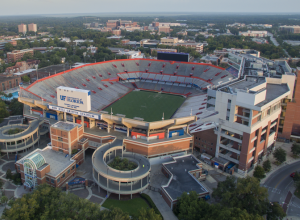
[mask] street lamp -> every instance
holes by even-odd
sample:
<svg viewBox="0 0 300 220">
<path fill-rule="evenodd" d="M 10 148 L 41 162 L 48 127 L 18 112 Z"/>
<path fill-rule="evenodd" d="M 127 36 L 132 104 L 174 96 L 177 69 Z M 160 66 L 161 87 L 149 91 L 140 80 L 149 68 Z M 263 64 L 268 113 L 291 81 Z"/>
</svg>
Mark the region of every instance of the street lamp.
<svg viewBox="0 0 300 220">
<path fill-rule="evenodd" d="M 35 65 L 36 71 L 37 79 L 38 81 L 38 70 L 37 72 L 38 68 L 38 64 Z"/>
</svg>

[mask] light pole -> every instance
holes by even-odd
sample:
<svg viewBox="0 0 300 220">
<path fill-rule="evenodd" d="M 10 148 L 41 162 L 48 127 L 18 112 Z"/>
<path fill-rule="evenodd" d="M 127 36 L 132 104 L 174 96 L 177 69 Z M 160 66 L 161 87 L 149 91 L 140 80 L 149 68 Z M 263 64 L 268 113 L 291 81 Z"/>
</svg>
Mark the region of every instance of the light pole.
<svg viewBox="0 0 300 220">
<path fill-rule="evenodd" d="M 84 59 L 84 63 L 86 63 L 85 59 L 86 55 L 86 52 L 83 53 Z"/>
<path fill-rule="evenodd" d="M 37 72 L 38 68 L 38 64 L 35 65 L 36 71 L 37 79 L 38 81 L 38 70 Z"/>
</svg>

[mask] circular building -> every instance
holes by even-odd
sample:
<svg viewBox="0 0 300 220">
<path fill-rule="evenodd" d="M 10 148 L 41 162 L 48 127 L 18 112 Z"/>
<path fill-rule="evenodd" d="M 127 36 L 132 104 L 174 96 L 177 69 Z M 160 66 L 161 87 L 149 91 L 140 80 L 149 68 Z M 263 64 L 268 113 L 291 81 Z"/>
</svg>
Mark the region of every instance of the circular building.
<svg viewBox="0 0 300 220">
<path fill-rule="evenodd" d="M 151 167 L 149 160 L 142 155 L 130 152 L 124 152 L 124 150 L 121 141 L 115 139 L 115 143 L 108 143 L 94 151 L 92 165 L 93 163 L 93 176 L 94 180 L 100 187 L 108 192 L 117 194 L 122 195 L 130 195 L 141 192 L 147 188 L 149 184 Z M 134 170 L 120 170 L 112 168 L 108 165 L 117 156 L 123 159 L 125 158 L 130 161 L 136 164 L 137 166 Z M 120 145 L 118 147 L 119 141 Z"/>
</svg>

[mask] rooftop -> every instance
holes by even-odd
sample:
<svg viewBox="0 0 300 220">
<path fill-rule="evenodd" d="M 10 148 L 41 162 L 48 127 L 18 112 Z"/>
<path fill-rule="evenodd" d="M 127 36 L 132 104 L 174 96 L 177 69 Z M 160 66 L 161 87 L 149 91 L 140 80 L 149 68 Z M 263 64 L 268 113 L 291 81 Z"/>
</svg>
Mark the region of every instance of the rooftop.
<svg viewBox="0 0 300 220">
<path fill-rule="evenodd" d="M 199 194 L 207 193 L 208 191 L 203 187 L 201 183 L 195 180 L 187 171 L 196 170 L 200 168 L 195 164 L 201 163 L 200 162 L 190 155 L 186 155 L 188 156 L 174 158 L 173 162 L 164 163 L 164 166 L 173 174 L 173 178 L 170 183 L 168 187 L 163 187 L 172 198 L 174 200 L 181 196 L 183 192 L 186 192 L 195 191 Z"/>
<path fill-rule="evenodd" d="M 69 131 L 73 129 L 78 126 L 79 127 L 83 126 L 82 125 L 74 123 L 68 122 L 58 121 L 58 122 L 51 126 L 51 127 L 58 128 L 62 130 Z"/>
<path fill-rule="evenodd" d="M 290 90 L 287 84 L 270 84 L 268 83 L 266 87 L 266 96 L 265 100 L 257 104 L 256 106 L 261 107 L 266 104 L 283 95 L 289 91 L 291 91 Z"/>
</svg>

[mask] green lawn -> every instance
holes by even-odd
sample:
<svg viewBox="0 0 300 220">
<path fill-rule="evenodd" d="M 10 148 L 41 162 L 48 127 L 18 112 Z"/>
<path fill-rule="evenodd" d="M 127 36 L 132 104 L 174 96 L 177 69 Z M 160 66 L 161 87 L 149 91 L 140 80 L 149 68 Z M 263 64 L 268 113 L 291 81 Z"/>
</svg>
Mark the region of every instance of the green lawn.
<svg viewBox="0 0 300 220">
<path fill-rule="evenodd" d="M 125 200 L 118 200 L 110 199 L 108 198 L 103 204 L 102 206 L 106 208 L 111 209 L 112 207 L 116 207 L 120 208 L 123 212 L 125 212 L 129 213 L 130 216 L 137 215 L 138 215 L 140 210 L 143 208 L 145 209 L 150 208 L 145 200 L 141 198 L 136 198 L 129 200 L 123 201 Z"/>
<path fill-rule="evenodd" d="M 111 113 L 111 108 L 114 115 L 119 114 L 126 115 L 126 118 L 130 118 L 139 117 L 144 119 L 144 121 L 150 122 L 162 120 L 163 112 L 165 120 L 169 119 L 180 106 L 184 102 L 185 98 L 181 96 L 177 95 L 167 94 L 155 92 L 145 91 L 133 91 L 128 94 L 108 107 L 103 110 Z"/>
</svg>

